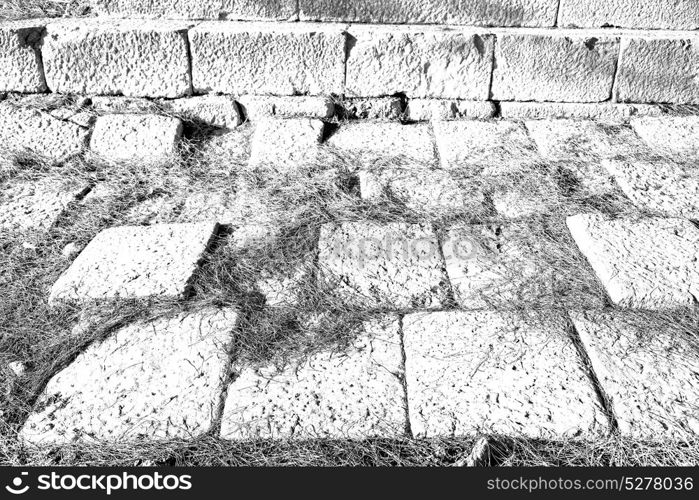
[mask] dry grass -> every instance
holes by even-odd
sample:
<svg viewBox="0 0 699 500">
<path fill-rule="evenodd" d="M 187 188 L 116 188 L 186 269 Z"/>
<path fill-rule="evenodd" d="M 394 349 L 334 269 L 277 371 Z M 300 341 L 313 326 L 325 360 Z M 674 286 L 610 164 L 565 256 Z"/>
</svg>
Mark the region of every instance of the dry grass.
<svg viewBox="0 0 699 500">
<path fill-rule="evenodd" d="M 90 0 L 2 0 L 0 3 L 0 20 L 13 20 L 35 18 L 81 17 L 90 15 L 91 11 Z"/>
</svg>

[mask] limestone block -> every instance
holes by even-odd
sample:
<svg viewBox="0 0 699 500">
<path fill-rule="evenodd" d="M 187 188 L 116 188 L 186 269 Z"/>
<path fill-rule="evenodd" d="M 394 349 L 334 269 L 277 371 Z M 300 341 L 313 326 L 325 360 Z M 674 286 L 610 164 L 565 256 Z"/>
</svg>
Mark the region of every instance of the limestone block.
<svg viewBox="0 0 699 500">
<path fill-rule="evenodd" d="M 500 114 L 502 118 L 510 120 L 564 119 L 594 120 L 607 123 L 617 123 L 628 122 L 632 117 L 641 116 L 658 116 L 665 113 L 660 106 L 648 104 L 598 103 L 550 103 L 528 102 L 500 102 Z"/>
<path fill-rule="evenodd" d="M 257 126 L 252 140 L 249 164 L 254 167 L 262 167 L 279 171 L 287 171 L 300 168 L 316 161 L 319 150 L 319 145 L 323 136 L 325 124 L 319 120 L 300 118 L 296 119 L 278 120 L 273 119 L 261 121 Z"/>
<path fill-rule="evenodd" d="M 0 22 L 0 65 L 3 69 L 0 79 L 0 91 L 19 92 L 43 92 L 47 91 L 41 60 L 40 45 L 45 25 L 40 21 L 16 21 L 14 22 Z"/>
<path fill-rule="evenodd" d="M 343 116 L 350 119 L 381 120 L 400 120 L 403 116 L 403 103 L 401 98 L 397 97 L 380 97 L 378 98 L 347 98 L 341 104 Z"/>
<path fill-rule="evenodd" d="M 107 159 L 117 161 L 163 161 L 173 157 L 176 152 L 178 142 L 181 137 L 183 128 L 182 123 L 179 119 L 155 115 L 106 115 L 99 117 L 96 121 L 90 144 L 92 152 Z"/>
<path fill-rule="evenodd" d="M 406 111 L 406 120 L 413 121 L 446 120 L 467 119 L 477 119 L 486 120 L 494 117 L 496 113 L 496 108 L 493 102 L 484 101 L 449 100 L 427 99 L 411 99 L 408 104 Z"/>
<path fill-rule="evenodd" d="M 570 27 L 615 27 L 639 29 L 645 28 L 651 29 L 692 30 L 699 29 L 699 11 L 695 0 L 679 0 L 670 2 L 662 0 L 562 0 L 560 7 L 559 26 Z"/>
<path fill-rule="evenodd" d="M 233 98 L 224 96 L 207 95 L 209 96 L 199 96 L 175 100 L 168 103 L 171 110 L 193 121 L 220 128 L 231 129 L 236 127 L 242 123 L 243 119 L 242 114 L 237 104 Z"/>
<path fill-rule="evenodd" d="M 323 119 L 329 119 L 334 116 L 335 106 L 333 102 L 330 98 L 319 96 L 286 96 L 282 97 L 245 95 L 237 99 L 242 106 L 248 119 L 253 121 L 270 117 L 287 118 L 296 118 L 301 117 Z"/>
<path fill-rule="evenodd" d="M 699 116 L 677 116 L 673 117 L 644 117 L 631 120 L 631 125 L 639 136 L 654 150 L 662 154 L 677 155 L 681 157 L 696 156 L 699 152 Z"/>
</svg>

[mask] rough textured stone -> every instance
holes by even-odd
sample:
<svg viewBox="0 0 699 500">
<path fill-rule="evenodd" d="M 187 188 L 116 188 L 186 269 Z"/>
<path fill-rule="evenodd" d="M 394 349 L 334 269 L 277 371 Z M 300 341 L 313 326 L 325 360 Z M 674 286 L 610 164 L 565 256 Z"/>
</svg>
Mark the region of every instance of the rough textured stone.
<svg viewBox="0 0 699 500">
<path fill-rule="evenodd" d="M 235 310 L 208 309 L 195 313 L 183 313 L 175 317 L 158 319 L 150 323 L 140 322 L 122 328 L 105 339 L 92 345 L 67 367 L 51 379 L 20 433 L 21 439 L 33 443 L 67 443 L 77 440 L 96 440 L 118 442 L 143 439 L 193 438 L 207 433 L 212 427 L 228 372 L 228 350 L 238 316 Z"/>
<path fill-rule="evenodd" d="M 423 98 L 427 97 L 487 100 L 491 73 L 493 49 L 495 42 L 494 36 L 472 32 L 447 31 L 437 28 L 423 28 L 395 26 L 356 26 L 350 27 L 350 35 L 354 38 L 347 61 L 346 82 L 346 93 L 351 96 L 368 97 L 377 97 L 401 93 L 409 97 Z"/>
<path fill-rule="evenodd" d="M 178 141 L 181 137 L 183 128 L 182 123 L 179 119 L 154 115 L 108 115 L 97 118 L 90 145 L 92 152 L 110 160 L 119 161 L 161 161 L 170 158 L 175 154 Z"/>
<path fill-rule="evenodd" d="M 217 232 L 218 224 L 212 223 L 143 226 L 145 227 L 124 226 L 107 229 L 98 234 L 82 252 L 67 271 L 63 273 L 52 288 L 49 300 L 51 304 L 102 299 L 145 297 L 180 298 L 186 296 L 189 290 L 189 283 L 211 241 Z"/>
<path fill-rule="evenodd" d="M 643 209 L 648 210 L 675 217 L 683 217 L 699 221 L 699 171 L 693 163 L 689 165 L 677 163 L 669 160 L 656 160 L 652 161 L 634 160 L 605 160 L 602 165 L 615 179 L 623 191 L 635 205 Z"/>
<path fill-rule="evenodd" d="M 570 314 L 588 354 L 601 386 L 610 400 L 622 436 L 636 439 L 658 441 L 665 439 L 692 442 L 699 436 L 699 417 L 695 403 L 699 398 L 699 357 L 695 348 L 695 341 L 687 330 L 683 330 L 678 324 L 646 314 L 577 312 Z"/>
<path fill-rule="evenodd" d="M 570 216 L 567 223 L 572 235 L 581 251 L 589 261 L 614 303 L 623 307 L 647 309 L 666 309 L 691 306 L 699 299 L 699 265 L 697 261 L 697 250 L 699 243 L 699 229 L 687 220 L 675 219 L 647 218 L 635 220 L 629 219 L 610 219 L 594 214 Z"/>
<path fill-rule="evenodd" d="M 21 92 L 45 92 L 47 89 L 44 77 L 39 46 L 44 29 L 43 23 L 34 21 L 4 22 L 0 21 L 0 65 L 3 69 L 0 79 L 0 91 Z"/>
<path fill-rule="evenodd" d="M 300 168 L 307 164 L 315 161 L 319 151 L 319 144 L 323 136 L 324 124 L 321 120 L 307 119 L 288 119 L 286 120 L 264 120 L 258 124 L 252 139 L 251 152 L 249 164 L 253 166 L 262 166 L 281 171 L 286 171 Z"/>
<path fill-rule="evenodd" d="M 645 117 L 632 120 L 631 125 L 639 136 L 652 148 L 660 153 L 675 154 L 680 156 L 695 155 L 699 154 L 699 116 L 689 116 L 685 117 Z"/>
<path fill-rule="evenodd" d="M 505 34 L 498 37 L 495 52 L 495 66 L 492 85 L 492 98 L 496 100 L 515 101 L 599 102 L 609 100 L 611 96 L 619 49 L 618 39 L 601 35 L 592 37 L 588 35 L 578 34 L 573 31 L 567 31 L 559 34 Z"/>
<path fill-rule="evenodd" d="M 251 20 L 279 20 L 294 21 L 298 20 L 297 0 L 222 0 L 222 17 L 226 19 Z"/>
<path fill-rule="evenodd" d="M 559 26 L 572 27 L 609 27 L 661 29 L 686 30 L 699 29 L 699 11 L 695 0 L 678 0 L 669 2 L 665 0 L 562 0 L 560 5 Z"/>
<path fill-rule="evenodd" d="M 617 79 L 616 99 L 623 102 L 699 104 L 699 82 L 696 77 L 699 72 L 699 35 L 685 35 L 681 38 L 676 35 L 666 39 L 653 35 L 642 38 L 624 38 L 621 46 L 620 67 Z"/>
<path fill-rule="evenodd" d="M 250 94 L 262 95 L 337 94 L 343 93 L 345 49 L 345 35 L 340 27 L 298 23 L 289 24 L 265 23 L 207 22 L 199 25 L 189 32 L 192 52 L 192 72 L 195 92 L 203 93 L 211 91 L 237 95 Z"/>
<path fill-rule="evenodd" d="M 84 20 L 80 19 L 47 24 L 47 31 L 42 50 L 43 60 L 48 87 L 54 92 L 84 94 L 95 94 L 176 98 L 188 95 L 191 89 L 187 33 L 188 25 L 180 22 L 169 22 Z"/>
<path fill-rule="evenodd" d="M 555 315 L 532 315 L 527 318 L 514 313 L 482 312 L 411 313 L 403 319 L 409 412 L 412 431 L 418 437 L 437 437 L 482 434 L 498 434 L 554 439 L 597 435 L 609 429 L 594 390 L 567 330 L 565 320 Z"/>
<path fill-rule="evenodd" d="M 301 0 L 299 4 L 300 10 L 299 16 L 303 20 L 340 21 L 384 24 L 397 23 L 414 23 L 478 25 L 485 26 L 555 26 L 557 2 L 553 0 L 504 0 L 496 4 L 487 0 L 410 0 L 406 1 L 390 0 L 339 0 L 330 2 L 322 0 Z"/>
<path fill-rule="evenodd" d="M 0 102 L 0 157 L 3 150 L 13 153 L 28 151 L 51 159 L 60 160 L 70 156 L 78 154 L 84 150 L 88 140 L 88 131 L 81 127 L 72 123 L 59 120 L 44 112 L 33 109 L 18 107 L 8 102 Z"/>
<path fill-rule="evenodd" d="M 243 106 L 247 118 L 252 121 L 262 118 L 274 117 L 285 118 L 307 117 L 308 118 L 329 119 L 334 116 L 335 106 L 330 98 L 319 96 L 287 96 L 283 97 L 265 96 L 257 96 L 247 95 L 239 98 L 239 102 Z"/>
<path fill-rule="evenodd" d="M 382 98 L 349 98 L 344 100 L 341 105 L 341 112 L 343 117 L 350 119 L 381 120 L 400 120 L 403 116 L 403 103 L 401 98 L 397 97 L 384 97 Z"/>
<path fill-rule="evenodd" d="M 445 300 L 446 280 L 437 237 L 431 229 L 425 226 L 396 223 L 381 225 L 357 222 L 322 226 L 319 245 L 319 262 L 322 284 L 327 285 L 329 292 L 348 301 L 371 307 L 388 306 L 399 308 L 440 308 Z"/>
<path fill-rule="evenodd" d="M 225 96 L 218 96 L 211 95 L 207 96 L 199 96 L 175 100 L 168 103 L 171 110 L 191 120 L 213 126 L 222 128 L 231 129 L 236 127 L 242 123 L 242 115 L 237 104 L 233 98 Z"/>
<path fill-rule="evenodd" d="M 132 18 L 136 17 L 180 19 L 219 19 L 223 0 L 91 0 L 98 14 Z"/>
<path fill-rule="evenodd" d="M 365 325 L 365 329 L 344 352 L 320 352 L 303 361 L 294 360 L 281 371 L 273 365 L 259 368 L 243 368 L 233 383 L 229 386 L 222 421 L 221 437 L 225 439 L 311 439 L 315 438 L 360 439 L 375 437 L 403 437 L 407 425 L 403 389 L 400 379 L 403 372 L 401 346 L 397 318 L 386 318 Z"/>
<path fill-rule="evenodd" d="M 406 120 L 413 121 L 446 120 L 465 119 L 489 119 L 494 117 L 496 113 L 496 108 L 493 102 L 487 101 L 442 100 L 430 99 L 411 99 L 408 104 L 406 111 Z"/>
<path fill-rule="evenodd" d="M 665 113 L 660 106 L 648 104 L 591 103 L 549 103 L 527 102 L 500 102 L 500 115 L 503 119 L 514 120 L 561 119 L 571 119 L 594 120 L 602 122 L 614 123 L 627 122 L 634 116 L 658 116 Z"/>
</svg>

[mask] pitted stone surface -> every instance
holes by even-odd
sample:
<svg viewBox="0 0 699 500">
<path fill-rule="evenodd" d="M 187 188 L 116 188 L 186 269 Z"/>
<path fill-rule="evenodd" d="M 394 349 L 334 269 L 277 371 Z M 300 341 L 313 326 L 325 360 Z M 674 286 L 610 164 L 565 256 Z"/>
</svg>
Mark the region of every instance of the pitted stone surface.
<svg viewBox="0 0 699 500">
<path fill-rule="evenodd" d="M 317 119 L 302 119 L 270 120 L 263 120 L 257 126 L 252 139 L 250 160 L 249 164 L 254 167 L 261 166 L 281 171 L 286 171 L 302 167 L 304 163 L 310 163 L 316 160 L 319 150 L 319 145 L 323 135 L 325 123 Z"/>
<path fill-rule="evenodd" d="M 677 219 L 647 218 L 635 220 L 629 219 L 610 219 L 594 214 L 570 216 L 566 221 L 575 241 L 601 280 L 613 302 L 622 307 L 658 310 L 693 306 L 699 298 L 699 265 L 697 255 L 699 247 L 699 229 L 687 220 Z"/>
<path fill-rule="evenodd" d="M 559 25 L 565 27 L 587 27 L 594 28 L 611 26 L 625 28 L 635 28 L 685 30 L 699 29 L 699 11 L 695 0 L 678 0 L 670 2 L 663 0 L 561 0 Z"/>
<path fill-rule="evenodd" d="M 287 96 L 283 97 L 246 95 L 239 98 L 239 101 L 245 111 L 246 117 L 250 120 L 256 120 L 269 117 L 290 118 L 304 117 L 308 118 L 329 119 L 333 117 L 335 109 L 334 104 L 330 98 L 319 96 Z"/>
<path fill-rule="evenodd" d="M 248 367 L 242 368 L 239 375 L 229 387 L 222 422 L 221 436 L 225 439 L 285 439 L 342 438 L 361 439 L 375 437 L 400 437 L 404 435 L 406 424 L 403 387 L 399 378 L 403 372 L 401 348 L 397 318 L 388 317 L 365 324 L 365 331 L 356 338 L 345 352 L 320 352 L 303 361 L 294 361 L 281 371 L 272 365 L 255 369 Z"/>
<path fill-rule="evenodd" d="M 638 135 L 652 148 L 661 153 L 684 156 L 689 155 L 699 155 L 699 116 L 688 116 L 686 117 L 645 117 L 632 120 L 631 124 Z"/>
<path fill-rule="evenodd" d="M 192 70 L 194 90 L 199 94 L 212 91 L 236 95 L 251 94 L 256 95 L 343 94 L 345 47 L 345 36 L 341 28 L 334 26 L 324 26 L 312 24 L 242 23 L 218 21 L 202 23 L 189 32 L 192 52 Z"/>
<path fill-rule="evenodd" d="M 411 121 L 447 120 L 464 119 L 489 119 L 494 117 L 496 113 L 495 103 L 488 101 L 443 100 L 439 99 L 411 99 L 408 104 L 406 111 L 406 118 Z"/>
<path fill-rule="evenodd" d="M 614 178 L 624 192 L 634 204 L 640 208 L 670 216 L 699 220 L 699 170 L 695 164 L 682 164 L 667 160 L 641 161 L 619 160 L 604 160 L 603 165 Z"/>
<path fill-rule="evenodd" d="M 591 38 L 568 31 L 563 34 L 533 34 L 515 35 L 506 34 L 498 37 L 495 52 L 495 68 L 493 73 L 492 98 L 496 100 L 515 101 L 600 102 L 610 99 L 619 50 L 619 40 L 607 36 Z"/>
<path fill-rule="evenodd" d="M 117 161 L 161 161 L 172 157 L 176 152 L 178 142 L 182 135 L 183 125 L 179 119 L 155 115 L 108 115 L 99 117 L 96 121 L 90 144 L 92 152 L 107 159 Z"/>
<path fill-rule="evenodd" d="M 409 412 L 412 431 L 416 437 L 458 436 L 478 434 L 498 434 L 553 439 L 599 435 L 607 430 L 608 426 L 591 383 L 567 330 L 566 322 L 557 315 L 532 314 L 528 317 L 502 312 L 454 312 L 420 313 L 407 315 L 403 320 Z"/>
<path fill-rule="evenodd" d="M 237 104 L 233 98 L 225 96 L 219 96 L 210 95 L 206 96 L 199 96 L 175 100 L 169 103 L 171 110 L 191 120 L 220 128 L 232 129 L 241 124 L 243 120 L 242 115 Z"/>
<path fill-rule="evenodd" d="M 495 41 L 492 35 L 467 32 L 449 31 L 427 27 L 367 26 L 358 25 L 350 27 L 350 34 L 357 40 L 349 51 L 346 74 L 346 93 L 351 96 L 374 97 L 403 93 L 409 97 L 426 98 L 487 99 Z"/>
<path fill-rule="evenodd" d="M 633 116 L 658 116 L 664 113 L 660 105 L 646 104 L 600 103 L 564 103 L 522 102 L 500 102 L 500 116 L 505 119 L 514 120 L 563 119 L 595 120 L 604 123 L 619 123 L 628 122 Z"/>
<path fill-rule="evenodd" d="M 297 4 L 297 0 L 222 0 L 222 11 L 224 19 L 251 20 L 267 20 L 294 21 L 298 20 Z"/>
<path fill-rule="evenodd" d="M 446 297 L 446 278 L 437 238 L 431 228 L 425 226 L 396 223 L 380 225 L 371 223 L 358 222 L 323 226 L 321 230 L 319 249 L 320 280 L 322 285 L 327 285 L 329 292 L 350 301 L 370 307 L 389 306 L 403 309 L 410 308 L 438 308 L 442 306 Z"/>
<path fill-rule="evenodd" d="M 183 313 L 177 316 L 132 324 L 117 331 L 102 341 L 92 345 L 67 367 L 51 379 L 20 433 L 22 439 L 35 444 L 68 443 L 78 440 L 97 440 L 115 442 L 145 439 L 192 438 L 205 434 L 211 429 L 228 372 L 228 349 L 238 317 L 237 312 L 231 309 L 207 309 L 196 313 Z"/>
<path fill-rule="evenodd" d="M 220 14 L 223 0 L 91 0 L 98 13 L 119 17 L 131 17 L 182 19 L 218 19 Z"/>
<path fill-rule="evenodd" d="M 402 118 L 404 112 L 402 99 L 398 97 L 378 97 L 376 98 L 346 98 L 341 104 L 341 112 L 347 119 L 384 120 L 398 120 Z"/>
<path fill-rule="evenodd" d="M 77 302 L 102 299 L 148 297 L 182 298 L 189 292 L 189 283 L 212 239 L 216 235 L 218 224 L 212 223 L 192 224 L 166 224 L 140 227 L 124 226 L 107 229 L 98 234 L 81 253 L 68 270 L 64 272 L 52 288 L 49 301 L 52 305 L 61 302 Z"/>
<path fill-rule="evenodd" d="M 0 91 L 21 92 L 43 92 L 47 90 L 41 61 L 40 44 L 44 26 L 43 22 L 31 21 L 0 22 L 0 67 L 4 68 L 0 76 Z"/>
<path fill-rule="evenodd" d="M 610 400 L 622 436 L 637 439 L 658 441 L 664 439 L 683 441 L 696 440 L 699 435 L 699 416 L 696 405 L 699 398 L 699 357 L 695 348 L 696 339 L 691 338 L 690 333 L 665 319 L 646 318 L 644 313 L 631 314 L 627 313 L 576 312 L 570 314 L 588 354 L 601 386 Z M 652 331 L 646 327 L 649 319 L 654 324 Z"/>
<path fill-rule="evenodd" d="M 32 109 L 18 107 L 8 102 L 0 102 L 0 151 L 4 149 L 16 153 L 27 151 L 55 160 L 59 160 L 81 153 L 87 144 L 89 132 L 76 124 L 59 120 L 44 112 Z"/>
<path fill-rule="evenodd" d="M 663 38 L 652 35 L 645 37 L 623 39 L 621 47 L 620 65 L 616 89 L 617 99 L 622 102 L 674 103 L 679 104 L 699 104 L 699 82 L 696 77 L 699 72 L 699 35 L 685 33 L 682 37 L 674 36 Z M 699 12 L 695 5 L 695 10 Z"/>
<path fill-rule="evenodd" d="M 47 32 L 42 50 L 44 67 L 49 90 L 62 93 L 120 95 L 135 97 L 159 97 L 176 98 L 189 94 L 191 89 L 188 49 L 187 24 L 180 22 L 121 21 L 87 20 L 58 21 L 47 25 Z"/>
</svg>

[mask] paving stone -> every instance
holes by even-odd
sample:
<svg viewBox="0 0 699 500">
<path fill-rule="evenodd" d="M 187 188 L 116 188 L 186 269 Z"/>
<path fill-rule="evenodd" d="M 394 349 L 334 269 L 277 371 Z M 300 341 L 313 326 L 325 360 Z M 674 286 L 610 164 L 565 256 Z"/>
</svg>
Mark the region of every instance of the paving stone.
<svg viewBox="0 0 699 500">
<path fill-rule="evenodd" d="M 247 165 L 250 154 L 252 136 L 254 135 L 255 128 L 249 124 L 245 124 L 233 130 L 211 135 L 204 140 L 194 152 L 195 158 L 205 162 L 210 168 L 217 169 L 225 169 L 224 172 L 229 172 Z"/>
<path fill-rule="evenodd" d="M 176 154 L 178 142 L 182 135 L 183 127 L 182 123 L 179 119 L 155 115 L 105 115 L 97 118 L 90 145 L 92 152 L 107 159 L 117 161 L 163 161 L 171 158 Z"/>
<path fill-rule="evenodd" d="M 397 2 L 387 2 L 383 0 L 348 0 L 328 2 L 321 0 L 301 0 L 299 4 L 300 10 L 299 16 L 303 20 L 338 21 L 383 24 L 397 23 L 420 24 L 451 24 L 490 26 L 546 26 L 551 27 L 555 25 L 557 4 L 555 0 L 503 0 L 496 5 L 486 0 L 447 1 L 439 0 L 412 0 Z"/>
<path fill-rule="evenodd" d="M 196 313 L 182 313 L 177 316 L 132 324 L 91 345 L 68 366 L 51 379 L 20 433 L 22 439 L 35 444 L 68 443 L 78 440 L 94 440 L 116 442 L 150 439 L 195 438 L 211 431 L 228 372 L 228 350 L 238 318 L 234 309 L 206 309 Z"/>
<path fill-rule="evenodd" d="M 53 305 L 62 302 L 78 302 L 103 299 L 148 297 L 181 298 L 187 296 L 190 281 L 210 243 L 217 233 L 218 223 L 199 223 L 195 224 L 166 224 L 141 227 L 127 226 L 109 228 L 98 234 L 52 287 L 49 303 Z"/>
<path fill-rule="evenodd" d="M 382 225 L 358 222 L 322 226 L 319 245 L 319 265 L 321 272 L 320 281 L 329 288 L 328 292 L 345 300 L 370 307 L 385 306 L 400 308 L 440 308 L 446 299 L 446 278 L 437 238 L 433 231 L 427 226 L 394 223 Z"/>
<path fill-rule="evenodd" d="M 494 117 L 496 113 L 495 103 L 488 101 L 443 100 L 435 99 L 411 99 L 408 104 L 406 111 L 406 120 L 413 121 L 446 120 L 465 119 L 489 119 Z"/>
<path fill-rule="evenodd" d="M 324 133 L 324 124 L 321 120 L 307 119 L 290 119 L 286 120 L 264 120 L 257 125 L 251 145 L 250 165 L 255 167 L 260 166 L 282 171 L 294 170 L 302 167 L 306 164 L 316 161 L 319 150 L 319 145 Z"/>
<path fill-rule="evenodd" d="M 175 98 L 187 95 L 191 92 L 187 32 L 189 25 L 183 22 L 126 20 L 122 21 L 92 20 L 81 19 L 48 23 L 42 51 L 43 61 L 47 83 L 50 91 L 71 94 L 89 94 L 122 95 L 129 97 L 158 97 Z"/>
<path fill-rule="evenodd" d="M 293 95 L 305 94 L 318 95 L 343 94 L 345 47 L 345 35 L 340 27 L 323 25 L 299 23 L 243 23 L 218 21 L 200 24 L 189 33 L 192 53 L 192 71 L 195 93 L 217 92 L 236 95 L 252 94 Z"/>
<path fill-rule="evenodd" d="M 569 119 L 592 120 L 605 123 L 619 123 L 628 122 L 630 118 L 637 116 L 659 116 L 665 113 L 661 106 L 649 104 L 599 103 L 553 103 L 531 102 L 500 102 L 500 115 L 503 119 L 514 120 L 561 119 Z"/>
<path fill-rule="evenodd" d="M 617 101 L 624 102 L 668 103 L 683 104 L 699 104 L 699 83 L 694 75 L 699 74 L 699 35 L 692 33 L 682 33 L 678 35 L 662 36 L 652 34 L 645 37 L 624 38 L 621 45 L 620 66 L 617 79 L 616 92 Z"/>
<path fill-rule="evenodd" d="M 535 146 L 523 125 L 519 123 L 500 121 L 454 121 L 452 122 L 434 122 L 434 129 L 437 145 L 443 168 L 470 172 L 474 174 L 496 175 L 519 169 L 522 165 L 538 159 Z"/>
<path fill-rule="evenodd" d="M 271 117 L 288 118 L 306 117 L 307 118 L 329 119 L 334 116 L 335 108 L 334 104 L 330 98 L 319 96 L 288 96 L 284 97 L 266 96 L 257 96 L 247 95 L 239 98 L 239 101 L 245 110 L 246 115 L 249 120 L 254 120 Z"/>
<path fill-rule="evenodd" d="M 603 389 L 610 400 L 622 436 L 634 439 L 658 441 L 669 440 L 691 442 L 699 437 L 699 416 L 696 410 L 696 402 L 699 398 L 699 357 L 694 347 L 696 340 L 676 323 L 647 314 L 584 312 L 573 312 L 571 316 Z"/>
<path fill-rule="evenodd" d="M 16 21 L 14 22 L 0 22 L 0 65 L 3 69 L 0 79 L 0 91 L 19 92 L 45 92 L 47 89 L 41 62 L 40 44 L 45 25 L 40 21 Z"/>
<path fill-rule="evenodd" d="M 312 439 L 316 438 L 359 439 L 382 437 L 403 437 L 407 423 L 404 400 L 404 392 L 400 378 L 403 370 L 398 318 L 390 317 L 365 324 L 364 329 L 344 352 L 320 352 L 305 360 L 294 360 L 281 370 L 272 365 L 257 368 L 242 367 L 233 383 L 229 386 L 222 420 L 221 437 L 225 439 Z"/>
<path fill-rule="evenodd" d="M 682 156 L 699 154 L 699 116 L 688 116 L 686 117 L 645 117 L 632 120 L 631 124 L 638 135 L 652 148 L 661 153 L 678 155 Z"/>
<path fill-rule="evenodd" d="M 699 243 L 699 229 L 687 220 L 654 218 L 634 219 L 610 219 L 594 214 L 570 216 L 567 223 L 572 235 L 581 251 L 589 261 L 614 303 L 622 307 L 657 310 L 693 306 L 699 298 L 699 266 L 697 262 L 697 250 Z"/>
<path fill-rule="evenodd" d="M 623 191 L 634 204 L 643 209 L 661 213 L 665 215 L 699 220 L 699 171 L 694 164 L 682 164 L 667 160 L 644 161 L 640 160 L 605 160 L 602 165 L 614 178 Z"/>
<path fill-rule="evenodd" d="M 406 377 L 411 428 L 415 437 L 439 437 L 484 434 L 499 434 L 549 439 L 598 436 L 608 430 L 608 425 L 582 362 L 570 338 L 565 320 L 557 315 L 532 314 L 528 317 L 506 312 L 454 312 L 418 313 L 405 316 L 403 326 L 406 360 Z"/>
<path fill-rule="evenodd" d="M 350 34 L 354 39 L 347 58 L 346 81 L 346 92 L 349 96 L 368 97 L 378 97 L 401 93 L 408 97 L 423 98 L 487 99 L 491 72 L 494 37 L 483 33 L 448 31 L 438 28 L 407 26 L 371 26 L 353 25 L 350 29 Z"/>
<path fill-rule="evenodd" d="M 18 107 L 8 102 L 0 102 L 0 148 L 16 153 L 28 151 L 53 160 L 62 160 L 69 156 L 76 155 L 84 150 L 88 140 L 88 131 L 81 127 L 72 123 L 59 120 L 44 112 L 33 109 Z"/>
<path fill-rule="evenodd" d="M 657 29 L 690 30 L 699 29 L 699 10 L 694 0 L 680 0 L 669 2 L 662 0 L 644 0 L 640 2 L 636 0 L 562 0 L 560 8 L 559 26 L 568 27 L 615 27 L 639 29 L 640 28 Z"/>
<path fill-rule="evenodd" d="M 499 36 L 495 51 L 495 60 L 491 96 L 493 100 L 512 101 L 598 102 L 610 100 L 619 50 L 618 39 L 601 35 L 592 37 L 587 34 L 579 34 L 571 30 L 554 34 L 506 34 Z"/>
<path fill-rule="evenodd" d="M 401 98 L 397 97 L 380 97 L 376 98 L 346 98 L 341 105 L 342 112 L 345 118 L 352 119 L 377 120 L 400 120 L 403 116 L 403 102 Z"/>
<path fill-rule="evenodd" d="M 553 212 L 555 207 L 561 206 L 564 202 L 561 195 L 560 189 L 555 179 L 549 174 L 533 171 L 524 171 L 520 174 L 515 176 L 503 176 L 494 178 L 492 191 L 490 197 L 497 214 L 506 219 L 524 219 L 536 216 L 547 215 Z"/>
<path fill-rule="evenodd" d="M 242 115 L 236 102 L 232 97 L 225 96 L 206 95 L 208 96 L 199 96 L 175 100 L 169 103 L 170 109 L 176 113 L 180 114 L 191 120 L 213 126 L 227 129 L 231 129 L 236 127 L 242 123 L 243 119 Z"/>
</svg>

